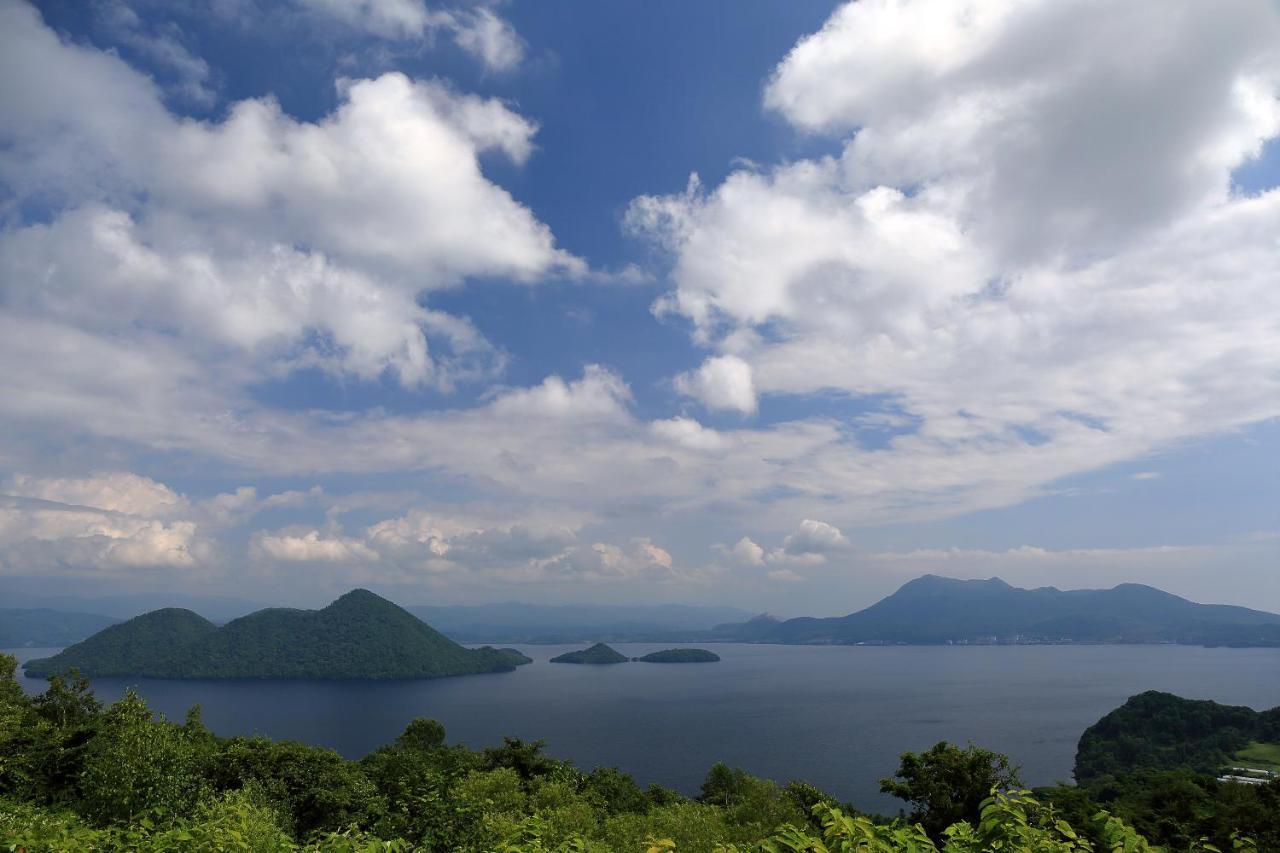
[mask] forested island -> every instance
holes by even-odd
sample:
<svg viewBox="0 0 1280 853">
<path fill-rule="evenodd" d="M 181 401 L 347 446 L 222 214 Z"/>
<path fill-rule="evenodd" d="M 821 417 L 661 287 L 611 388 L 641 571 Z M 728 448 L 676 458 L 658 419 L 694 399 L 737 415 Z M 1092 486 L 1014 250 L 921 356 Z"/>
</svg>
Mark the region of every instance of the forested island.
<svg viewBox="0 0 1280 853">
<path fill-rule="evenodd" d="M 285 678 L 366 679 L 425 678 L 508 671 L 531 660 L 515 650 L 490 648 L 468 649 L 442 635 L 405 610 L 366 590 L 353 590 L 319 611 L 270 608 L 228 622 L 220 627 L 189 610 L 170 608 L 154 611 L 107 628 L 49 658 L 30 660 L 23 665 L 28 676 L 42 677 L 74 668 L 89 676 L 125 675 L 164 678 Z"/>
<path fill-rule="evenodd" d="M 217 737 L 204 727 L 197 707 L 180 723 L 159 718 L 132 692 L 104 709 L 81 677 L 51 677 L 45 693 L 28 697 L 15 681 L 15 659 L 0 654 L 0 848 L 12 850 L 199 851 L 406 851 L 536 853 L 740 853 L 774 851 L 878 850 L 887 853 L 978 853 L 985 851 L 1280 850 L 1280 784 L 1235 785 L 1193 768 L 1214 765 L 1207 753 L 1219 723 L 1234 731 L 1219 744 L 1226 751 L 1245 737 L 1268 736 L 1278 711 L 1250 714 L 1159 694 L 1139 695 L 1092 727 L 1082 740 L 1078 768 L 1087 782 L 1026 791 L 1007 758 L 987 750 L 941 743 L 920 753 L 907 752 L 880 785 L 905 805 L 898 818 L 864 814 L 800 780 L 781 785 L 720 764 L 711 767 L 696 797 L 653 785 L 642 789 L 625 771 L 604 767 L 586 771 L 544 754 L 542 743 L 511 738 L 481 751 L 447 743 L 443 725 L 418 718 L 393 742 L 353 762 L 327 749 L 257 737 Z"/>
<path fill-rule="evenodd" d="M 1164 643 L 1221 646 L 1280 646 L 1280 615 L 1235 606 L 1198 604 L 1154 588 L 1137 584 L 1122 584 L 1106 590 L 1019 589 L 997 578 L 985 580 L 962 580 L 926 575 L 904 584 L 898 591 L 869 607 L 843 617 L 823 618 L 802 617 L 781 621 L 763 616 L 741 623 L 719 625 L 704 638 L 722 641 L 810 644 Z"/>
<path fill-rule="evenodd" d="M 628 658 L 604 643 L 597 643 L 583 650 L 564 653 L 550 659 L 550 663 L 583 664 L 614 664 L 628 662 Z"/>
<path fill-rule="evenodd" d="M 673 648 L 655 652 L 632 659 L 637 662 L 656 663 L 697 663 L 720 662 L 720 657 L 716 654 L 703 649 L 689 648 Z"/>
</svg>

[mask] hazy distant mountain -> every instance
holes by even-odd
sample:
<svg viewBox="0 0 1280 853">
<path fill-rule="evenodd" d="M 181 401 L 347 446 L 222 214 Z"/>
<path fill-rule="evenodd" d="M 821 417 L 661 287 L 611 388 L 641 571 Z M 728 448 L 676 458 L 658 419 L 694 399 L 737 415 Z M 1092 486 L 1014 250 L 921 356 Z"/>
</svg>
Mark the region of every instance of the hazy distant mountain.
<svg viewBox="0 0 1280 853">
<path fill-rule="evenodd" d="M 895 593 L 867 608 L 844 617 L 791 619 L 781 622 L 764 617 L 744 623 L 720 625 L 710 633 L 716 639 L 785 643 L 898 643 L 931 644 L 954 642 L 1166 642 L 1209 645 L 1280 646 L 1280 615 L 1231 606 L 1198 604 L 1148 586 L 1127 583 L 1107 590 L 1019 589 L 999 580 L 958 580 L 928 575 L 907 583 Z"/>
<path fill-rule="evenodd" d="M 490 648 L 471 650 L 458 645 L 398 606 L 370 592 L 355 589 L 321 610 L 266 609 L 231 621 L 221 628 L 189 610 L 171 608 L 155 611 L 108 628 L 50 658 L 26 662 L 27 675 L 40 676 L 74 667 L 89 675 L 130 675 L 169 678 L 421 678 L 512 670 L 520 661 L 511 653 Z"/>
<path fill-rule="evenodd" d="M 596 640 L 617 641 L 662 641 L 696 635 L 721 623 L 741 621 L 749 617 L 750 612 L 730 607 L 669 605 L 633 606 L 579 605 L 548 606 L 508 602 L 473 606 L 409 606 L 408 610 L 455 640 L 466 641 L 565 643 Z"/>
<path fill-rule="evenodd" d="M 66 646 L 79 641 L 119 621 L 112 617 L 94 613 L 66 612 L 49 609 L 2 609 L 0 613 L 0 648 Z"/>
<path fill-rule="evenodd" d="M 0 578 L 0 600 L 9 608 L 44 609 L 66 612 L 100 614 L 118 619 L 125 619 L 167 607 L 180 607 L 194 611 L 211 620 L 221 623 L 265 608 L 265 603 L 227 596 L 186 594 L 166 591 L 132 593 L 68 594 L 49 591 L 38 579 L 20 578 Z"/>
</svg>

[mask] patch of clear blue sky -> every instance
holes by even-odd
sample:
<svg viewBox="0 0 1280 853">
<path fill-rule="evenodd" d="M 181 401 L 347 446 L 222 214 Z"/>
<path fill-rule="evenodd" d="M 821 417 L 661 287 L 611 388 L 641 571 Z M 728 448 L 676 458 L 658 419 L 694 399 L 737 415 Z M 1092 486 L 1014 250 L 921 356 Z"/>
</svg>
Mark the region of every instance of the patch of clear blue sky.
<svg viewBox="0 0 1280 853">
<path fill-rule="evenodd" d="M 1146 547 L 1172 544 L 1185 545 L 1212 544 L 1244 540 L 1258 533 L 1280 533 L 1280 421 L 1270 421 L 1229 433 L 1190 441 L 1148 456 L 1063 479 L 1052 486 L 1045 495 L 1014 506 L 973 513 L 922 526 L 917 524 L 889 525 L 873 534 L 877 548 L 944 547 L 1002 549 L 1028 544 L 1049 549 Z M 1156 475 L 1148 478 L 1134 478 L 1139 474 Z"/>
<path fill-rule="evenodd" d="M 1280 186 L 1280 139 L 1271 139 L 1263 148 L 1258 157 L 1240 166 L 1233 174 L 1233 183 L 1238 191 L 1246 193 L 1257 193 Z"/>
</svg>

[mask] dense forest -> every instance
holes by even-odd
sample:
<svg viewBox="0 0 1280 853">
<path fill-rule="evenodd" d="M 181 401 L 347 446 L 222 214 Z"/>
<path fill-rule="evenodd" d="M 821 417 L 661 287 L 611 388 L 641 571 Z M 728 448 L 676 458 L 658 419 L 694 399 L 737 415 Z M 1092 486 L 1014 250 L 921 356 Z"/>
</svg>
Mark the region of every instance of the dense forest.
<svg viewBox="0 0 1280 853">
<path fill-rule="evenodd" d="M 1220 785 L 1188 771 L 1146 795 L 1141 778 L 1102 789 L 1061 787 L 1027 793 L 1006 758 L 979 748 L 940 744 L 922 753 L 905 753 L 895 776 L 882 780 L 882 790 L 905 801 L 898 818 L 863 815 L 802 781 L 780 785 L 722 765 L 712 766 L 696 798 L 656 786 L 640 787 L 626 773 L 607 767 L 587 772 L 543 754 L 541 743 L 508 738 L 502 745 L 478 751 L 447 744 L 444 728 L 434 720 L 415 719 L 396 741 L 352 762 L 329 750 L 259 737 L 216 737 L 202 725 L 197 707 L 180 723 L 157 718 L 134 693 L 104 708 L 79 675 L 51 676 L 45 693 L 27 697 L 15 681 L 16 660 L 0 655 L 0 848 L 11 850 L 472 851 L 598 853 L 617 851 L 726 853 L 848 850 L 971 853 L 996 849 L 1045 851 L 1144 850 L 1260 850 L 1280 850 L 1280 783 L 1257 787 Z M 1181 822 L 1184 811 L 1196 813 L 1194 828 Z"/>
<path fill-rule="evenodd" d="M 365 590 L 353 590 L 319 611 L 269 608 L 233 620 L 220 628 L 192 611 L 172 607 L 154 611 L 108 628 L 50 658 L 27 661 L 24 667 L 29 675 L 41 676 L 74 668 L 90 676 L 129 675 L 169 678 L 424 678 L 507 671 L 530 660 L 519 652 L 489 648 L 469 649 L 455 643 L 397 605 Z"/>
<path fill-rule="evenodd" d="M 1187 769 L 1203 773 L 1215 773 L 1246 760 L 1235 756 L 1254 743 L 1280 744 L 1280 707 L 1259 713 L 1248 707 L 1222 705 L 1213 701 L 1184 699 L 1167 693 L 1149 691 L 1133 697 L 1085 731 L 1079 743 L 1074 774 L 1079 783 L 1093 783 L 1110 776 L 1138 770 L 1164 770 Z"/>
<path fill-rule="evenodd" d="M 1219 781 L 1220 773 L 1237 765 L 1280 772 L 1280 707 L 1259 713 L 1249 708 L 1149 691 L 1134 697 L 1087 729 L 1079 741 L 1074 773 L 1078 786 L 1044 789 L 1040 793 L 1070 819 L 1079 819 L 1101 806 L 1173 850 L 1181 850 L 1203 838 L 1215 839 L 1221 847 L 1235 832 L 1252 838 L 1263 851 L 1280 851 L 1280 781 L 1255 786 Z"/>
</svg>

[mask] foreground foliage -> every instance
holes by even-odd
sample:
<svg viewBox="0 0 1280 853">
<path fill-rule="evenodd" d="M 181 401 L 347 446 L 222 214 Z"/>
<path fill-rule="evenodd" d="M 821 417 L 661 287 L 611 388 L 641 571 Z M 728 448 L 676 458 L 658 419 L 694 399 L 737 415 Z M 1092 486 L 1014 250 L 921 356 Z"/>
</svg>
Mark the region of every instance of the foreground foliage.
<svg viewBox="0 0 1280 853">
<path fill-rule="evenodd" d="M 1139 832 L 1144 820 L 1160 831 L 1159 807 L 1137 815 L 1138 827 L 1098 809 L 1079 788 L 1034 795 L 1018 789 L 1016 774 L 1002 755 L 940 744 L 921 754 L 906 753 L 897 776 L 882 783 L 911 806 L 910 815 L 896 820 L 859 814 L 806 783 L 777 784 L 720 764 L 712 767 L 696 799 L 656 786 L 641 789 L 628 774 L 609 767 L 586 772 L 542 754 L 542 744 L 508 737 L 502 745 L 480 751 L 447 745 L 443 726 L 433 720 L 415 719 L 396 741 L 353 763 L 333 751 L 258 737 L 217 738 L 204 727 L 195 708 L 181 724 L 159 718 L 133 693 L 104 709 L 81 677 L 53 677 L 45 694 L 28 698 L 14 680 L 14 658 L 0 655 L 0 850 L 21 851 L 501 851 L 505 853 L 605 853 L 609 851 L 724 853 L 803 851 L 914 851 L 918 853 L 975 853 L 979 851 L 1157 851 Z M 1174 848 L 1180 851 L 1257 850 L 1224 823 L 1213 847 L 1198 836 Z"/>
</svg>

